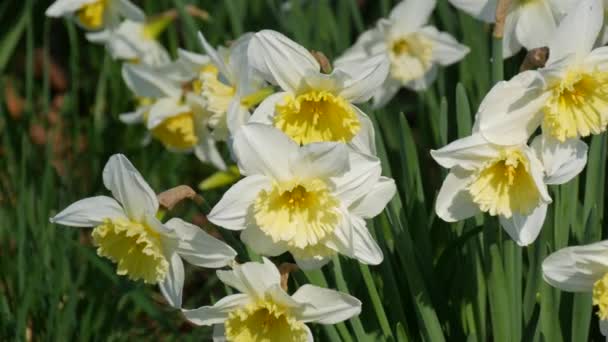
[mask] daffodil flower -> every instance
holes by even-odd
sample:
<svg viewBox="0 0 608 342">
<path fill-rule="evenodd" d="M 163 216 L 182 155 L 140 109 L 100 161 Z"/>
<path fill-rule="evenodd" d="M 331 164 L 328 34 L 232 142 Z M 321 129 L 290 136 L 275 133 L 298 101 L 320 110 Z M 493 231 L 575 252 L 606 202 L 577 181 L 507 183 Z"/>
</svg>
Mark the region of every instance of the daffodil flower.
<svg viewBox="0 0 608 342">
<path fill-rule="evenodd" d="M 366 264 L 378 264 L 383 260 L 382 252 L 367 229 L 365 219 L 379 215 L 396 191 L 394 181 L 380 175 L 381 167 L 377 158 L 351 150 L 343 143 L 316 143 L 300 146 L 282 132 L 268 125 L 252 123 L 242 127 L 234 138 L 233 149 L 241 174 L 247 176 L 229 189 L 208 215 L 210 222 L 227 229 L 241 231 L 241 239 L 261 255 L 275 256 L 289 251 L 300 266 L 307 269 L 320 267 L 329 261 L 332 256 L 339 253 L 355 258 Z"/>
<path fill-rule="evenodd" d="M 439 150 L 431 151 L 433 158 L 442 166 L 450 170 L 439 192 L 435 207 L 437 215 L 447 222 L 459 221 L 483 212 L 499 217 L 501 225 L 515 242 L 522 246 L 528 245 L 536 239 L 544 222 L 548 204 L 552 202 L 546 184 L 562 184 L 570 180 L 585 167 L 587 155 L 587 145 L 579 140 L 573 140 L 564 145 L 550 137 L 538 136 L 533 142 L 530 147 L 524 144 L 508 146 L 495 145 L 487 142 L 477 131 L 471 136 L 457 140 Z"/>
<path fill-rule="evenodd" d="M 198 81 L 200 78 L 200 73 L 206 68 L 211 66 L 212 62 L 210 57 L 206 55 L 193 52 L 184 49 L 178 48 L 177 52 L 178 58 L 171 63 L 157 67 L 156 69 L 167 78 L 182 83 L 191 82 L 195 83 L 196 91 L 200 92 L 201 88 Z"/>
<path fill-rule="evenodd" d="M 528 50 L 546 46 L 555 33 L 558 24 L 561 18 L 573 4 L 578 3 L 580 0 L 512 0 L 509 6 L 505 22 L 503 41 L 503 57 L 508 58 L 519 52 L 523 47 Z M 454 6 L 475 17 L 485 22 L 492 23 L 496 21 L 496 9 L 498 0 L 449 0 Z"/>
<path fill-rule="evenodd" d="M 375 154 L 375 148 L 373 126 L 367 115 L 353 104 L 368 101 L 385 79 L 388 72 L 388 62 L 384 56 L 376 56 L 357 63 L 348 63 L 337 67 L 329 74 L 322 73 L 320 64 L 309 51 L 278 32 L 266 29 L 255 34 L 250 42 L 248 52 L 250 63 L 267 81 L 280 87 L 282 91 L 266 98 L 254 112 L 250 121 L 274 126 L 286 134 L 296 142 L 302 145 L 317 142 L 338 142 L 347 143 L 357 150 L 369 154 Z"/>
<path fill-rule="evenodd" d="M 204 68 L 200 74 L 201 92 L 206 104 L 206 109 L 212 113 L 209 123 L 217 140 L 227 140 L 230 135 L 235 133 L 241 126 L 248 122 L 251 115 L 250 111 L 275 91 L 250 67 L 247 52 L 252 37 L 252 33 L 247 33 L 231 44 L 229 48 L 220 47 L 216 50 L 208 43 L 203 34 L 199 32 L 199 38 L 205 51 L 212 61 L 212 67 Z"/>
<path fill-rule="evenodd" d="M 554 38 L 549 44 L 550 56 L 545 67 L 536 71 L 528 71 L 518 75 L 508 82 L 501 82 L 493 88 L 484 101 L 485 105 L 478 114 L 480 132 L 485 138 L 494 143 L 507 145 L 525 141 L 541 125 L 544 134 L 549 135 L 562 142 L 579 137 L 583 137 L 604 132 L 608 123 L 608 47 L 592 50 L 601 28 L 603 17 L 601 0 L 582 0 L 575 9 L 566 16 L 560 25 Z"/>
<path fill-rule="evenodd" d="M 121 115 L 121 121 L 129 123 L 144 122 L 153 137 L 157 139 L 171 151 L 182 152 L 193 152 L 199 160 L 210 163 L 221 169 L 225 169 L 226 165 L 216 146 L 216 142 L 207 125 L 209 117 L 208 112 L 204 109 L 205 105 L 202 97 L 196 93 L 194 89 L 183 89 L 183 83 L 166 76 L 158 69 L 144 65 L 124 64 L 123 69 L 123 78 L 130 89 L 140 98 L 144 99 L 145 105 L 141 106 L 134 112 Z"/>
<path fill-rule="evenodd" d="M 94 227 L 92 234 L 93 242 L 97 249 L 97 254 L 110 260 L 117 264 L 117 274 L 126 276 L 135 281 L 142 280 L 148 284 L 158 284 L 169 304 L 177 308 L 181 308 L 184 273 L 182 258 L 196 266 L 217 268 L 225 266 L 234 259 L 236 253 L 231 247 L 207 234 L 199 228 L 180 219 L 174 218 L 163 224 L 156 217 L 159 205 L 156 195 L 140 174 L 124 155 L 117 154 L 110 158 L 103 171 L 103 183 L 115 198 L 104 196 L 91 197 L 75 202 L 51 219 L 52 223 L 75 227 Z"/>
<path fill-rule="evenodd" d="M 551 285 L 562 290 L 570 292 L 588 292 L 592 293 L 592 304 L 597 307 L 597 314 L 599 318 L 600 331 L 604 336 L 608 336 L 608 240 L 603 241 L 581 246 L 566 247 L 551 254 L 543 261 L 542 267 L 544 280 Z"/>
<path fill-rule="evenodd" d="M 125 20 L 115 29 L 107 29 L 97 32 L 91 32 L 87 33 L 86 38 L 91 42 L 105 45 L 112 58 L 132 63 L 138 63 L 155 66 L 165 65 L 171 61 L 169 54 L 166 50 L 156 39 L 158 31 L 165 28 L 158 28 L 159 23 L 154 22 L 144 23 Z"/>
<path fill-rule="evenodd" d="M 250 262 L 235 266 L 233 270 L 216 272 L 218 277 L 224 284 L 241 292 L 221 298 L 215 305 L 202 307 L 192 310 L 182 310 L 188 320 L 197 325 L 214 325 L 213 341 L 271 341 L 300 342 L 314 341 L 312 335 L 306 323 L 333 324 L 339 323 L 359 314 L 361 310 L 361 302 L 356 298 L 340 292 L 311 285 L 302 285 L 291 297 L 281 286 L 281 275 L 273 263 L 264 258 L 262 263 Z"/>
<path fill-rule="evenodd" d="M 46 16 L 53 17 L 73 17 L 80 26 L 88 30 L 100 30 L 106 28 L 114 28 L 118 26 L 122 18 L 131 19 L 129 20 L 141 22 L 145 20 L 145 15 L 141 9 L 128 0 L 56 0 L 45 12 Z"/>
<path fill-rule="evenodd" d="M 373 101 L 374 107 L 378 108 L 383 106 L 392 99 L 402 86 L 417 91 L 426 90 L 436 78 L 439 66 L 447 66 L 462 60 L 469 51 L 468 47 L 460 44 L 448 33 L 438 31 L 435 27 L 427 24 L 436 4 L 436 0 L 403 0 L 391 12 L 388 19 L 379 20 L 376 27 L 363 33 L 354 45 L 343 54 L 336 62 L 337 66 L 350 63 L 361 63 L 373 56 L 384 55 L 390 60 L 390 71 L 389 76 L 382 85 L 373 92 Z"/>
</svg>

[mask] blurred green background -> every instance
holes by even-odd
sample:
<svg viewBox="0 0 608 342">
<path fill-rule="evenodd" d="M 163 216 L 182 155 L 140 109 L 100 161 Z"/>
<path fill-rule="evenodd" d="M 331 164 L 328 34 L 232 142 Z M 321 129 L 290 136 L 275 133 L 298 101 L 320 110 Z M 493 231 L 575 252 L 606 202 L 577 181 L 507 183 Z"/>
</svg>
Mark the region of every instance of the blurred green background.
<svg viewBox="0 0 608 342">
<path fill-rule="evenodd" d="M 335 326 L 312 326 L 316 339 L 323 341 L 601 341 L 589 294 L 566 294 L 549 287 L 542 279 L 540 264 L 545 255 L 566 245 L 597 241 L 604 235 L 606 147 L 605 134 L 590 139 L 589 165 L 579 178 L 563 186 L 550 188 L 553 200 L 541 237 L 530 247 L 521 249 L 507 238 L 494 218 L 479 217 L 455 224 L 444 224 L 433 212 L 435 196 L 446 173 L 430 160 L 429 151 L 470 133 L 476 107 L 495 81 L 516 74 L 523 58 L 522 53 L 502 64 L 500 58 L 493 60 L 491 29 L 440 0 L 432 23 L 455 37 L 473 50 L 462 63 L 442 70 L 432 89 L 419 94 L 403 90 L 385 109 L 375 112 L 364 106 L 376 125 L 379 150 L 386 175 L 396 178 L 399 192 L 386 211 L 368 224 L 385 252 L 385 262 L 373 268 L 340 257 L 320 271 L 293 274 L 291 288 L 309 281 L 351 293 L 363 301 L 362 316 Z M 44 12 L 52 1 L 4 1 L 0 4 L 0 340 L 53 341 L 84 340 L 210 340 L 210 327 L 194 327 L 166 306 L 156 287 L 131 282 L 115 274 L 115 266 L 96 255 L 87 230 L 50 225 L 48 218 L 77 199 L 106 192 L 101 181 L 101 170 L 111 153 L 125 153 L 157 192 L 182 184 L 196 186 L 215 171 L 192 156 L 169 153 L 157 141 L 142 148 L 143 127 L 120 124 L 118 114 L 132 110 L 135 104 L 120 76 L 120 64 L 105 54 L 103 47 L 86 42 L 83 31 L 69 20 L 45 18 Z M 178 46 L 201 53 L 195 32 L 201 30 L 213 45 L 228 43 L 243 33 L 268 28 L 281 31 L 308 48 L 336 57 L 382 16 L 386 16 L 396 1 L 384 0 L 229 0 L 223 1 L 145 0 L 136 2 L 150 17 L 175 8 L 180 16 L 160 38 L 174 56 Z M 187 268 L 184 307 L 192 308 L 214 302 L 228 291 L 209 270 Z M 200 192 L 207 205 L 184 204 L 168 214 L 192 220 L 215 234 L 220 233 L 204 221 L 204 215 L 226 189 Z M 184 6 L 192 4 L 209 15 L 191 17 Z M 253 259 L 238 241 L 239 261 Z M 239 240 L 235 234 L 220 232 L 230 242 Z"/>
</svg>

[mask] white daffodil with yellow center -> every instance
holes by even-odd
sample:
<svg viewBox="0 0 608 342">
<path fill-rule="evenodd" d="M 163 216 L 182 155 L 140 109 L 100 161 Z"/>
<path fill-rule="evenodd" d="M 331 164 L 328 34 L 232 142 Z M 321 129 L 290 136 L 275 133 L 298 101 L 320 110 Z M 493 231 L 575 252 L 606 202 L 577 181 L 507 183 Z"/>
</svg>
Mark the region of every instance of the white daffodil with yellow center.
<svg viewBox="0 0 608 342">
<path fill-rule="evenodd" d="M 289 251 L 301 267 L 308 268 L 320 267 L 338 252 L 368 264 L 379 264 L 383 259 L 382 253 L 368 231 L 364 219 L 378 215 L 395 193 L 394 180 L 380 176 L 381 168 L 377 158 L 353 151 L 342 143 L 316 143 L 300 146 L 279 130 L 267 125 L 253 123 L 243 126 L 235 135 L 233 149 L 241 174 L 247 176 L 230 188 L 207 216 L 211 222 L 226 229 L 242 231 L 241 239 L 257 252 L 263 255 L 275 256 Z"/>
<path fill-rule="evenodd" d="M 291 297 L 281 286 L 281 276 L 275 265 L 264 257 L 262 263 L 250 262 L 234 266 L 233 270 L 216 272 L 219 279 L 226 285 L 237 290 L 241 293 L 225 296 L 212 306 L 206 306 L 191 310 L 181 310 L 188 320 L 197 325 L 214 325 L 213 341 L 246 342 L 268 342 L 272 341 L 291 342 L 313 342 L 312 333 L 305 323 L 334 324 L 339 323 L 359 314 L 361 309 L 361 302 L 352 296 L 333 290 L 326 289 L 311 285 L 302 285 Z"/>
<path fill-rule="evenodd" d="M 85 29 L 94 31 L 101 30 L 106 28 L 111 29 L 116 28 L 120 23 L 122 18 L 128 19 L 133 21 L 142 22 L 145 20 L 145 15 L 142 10 L 128 0 L 57 0 L 46 10 L 45 14 L 50 17 L 73 17 L 77 23 Z"/>
<path fill-rule="evenodd" d="M 580 0 L 510 0 L 504 27 L 503 46 L 503 57 L 508 58 L 516 54 L 523 48 L 529 50 L 547 46 L 556 31 L 557 26 L 564 14 L 568 12 Z M 449 0 L 452 5 L 485 22 L 492 23 L 496 21 L 496 9 L 498 0 Z"/>
<path fill-rule="evenodd" d="M 436 214 L 448 223 L 465 219 L 482 212 L 499 217 L 501 224 L 512 239 L 522 246 L 532 243 L 538 235 L 543 224 L 548 204 L 552 202 L 545 184 L 563 184 L 578 174 L 585 167 L 587 147 L 582 141 L 573 140 L 566 144 L 560 144 L 554 138 L 538 136 L 529 147 L 523 144 L 508 146 L 493 145 L 487 141 L 476 131 L 472 136 L 460 139 L 439 150 L 431 151 L 433 157 L 441 166 L 451 169 L 440 190 L 436 203 Z"/>
<path fill-rule="evenodd" d="M 381 107 L 391 100 L 400 88 L 404 87 L 417 91 L 426 89 L 436 78 L 439 66 L 447 66 L 462 60 L 469 51 L 468 47 L 460 44 L 448 33 L 440 32 L 434 27 L 427 24 L 436 4 L 436 0 L 406 0 L 400 2 L 391 12 L 388 19 L 381 19 L 374 28 L 363 33 L 354 45 L 343 54 L 336 62 L 337 66 L 350 63 L 360 63 L 374 56 L 385 55 L 390 61 L 390 71 L 389 76 L 382 85 L 375 90 L 373 96 L 373 103 L 376 108 Z"/>
<path fill-rule="evenodd" d="M 137 64 L 139 63 L 154 66 L 159 66 L 168 64 L 171 60 L 167 51 L 156 39 L 161 32 L 171 23 L 172 19 L 163 18 L 150 22 L 144 23 L 127 20 L 123 21 L 117 28 L 94 32 L 87 33 L 86 38 L 91 42 L 105 45 L 107 50 L 114 59 Z"/>
<path fill-rule="evenodd" d="M 121 115 L 121 121 L 128 123 L 144 122 L 151 136 L 161 142 L 167 149 L 178 152 L 193 152 L 199 160 L 210 163 L 221 169 L 225 169 L 226 165 L 216 146 L 216 142 L 209 130 L 207 124 L 209 117 L 208 112 L 204 110 L 204 99 L 195 93 L 193 83 L 189 82 L 185 84 L 178 80 L 176 74 L 164 74 L 163 67 L 159 69 L 144 65 L 124 64 L 122 76 L 127 85 L 137 97 L 145 100 L 143 106 L 139 106 L 135 112 Z"/>
<path fill-rule="evenodd" d="M 352 103 L 366 102 L 385 79 L 388 72 L 388 62 L 384 56 L 378 56 L 354 63 L 346 63 L 337 67 L 329 74 L 322 73 L 320 64 L 309 51 L 278 32 L 267 30 L 255 33 L 249 45 L 248 54 L 251 65 L 269 82 L 277 85 L 283 90 L 266 98 L 254 112 L 250 121 L 274 126 L 283 132 L 300 145 L 304 145 L 317 142 L 336 142 L 347 143 L 357 150 L 369 154 L 375 154 L 373 127 L 368 117 Z"/>
<path fill-rule="evenodd" d="M 602 24 L 603 17 L 601 0 L 582 0 L 563 20 L 549 45 L 550 56 L 545 67 L 536 71 L 528 71 L 520 74 L 507 82 L 500 82 L 490 91 L 478 113 L 480 133 L 491 142 L 499 144 L 513 144 L 526 139 L 541 125 L 544 134 L 549 135 L 561 142 L 604 132 L 608 124 L 608 47 L 592 50 Z"/>
<path fill-rule="evenodd" d="M 248 122 L 251 115 L 250 111 L 275 91 L 250 67 L 247 51 L 253 34 L 249 33 L 245 34 L 231 44 L 228 48 L 220 47 L 216 50 L 208 43 L 202 33 L 198 33 L 200 40 L 207 54 L 211 60 L 212 64 L 202 68 L 199 79 L 201 87 L 201 94 L 205 102 L 205 109 L 212 114 L 209 120 L 209 125 L 217 140 L 227 140 L 232 135 L 243 125 Z"/>
<path fill-rule="evenodd" d="M 543 276 L 546 282 L 555 287 L 568 292 L 587 292 L 592 294 L 592 304 L 597 307 L 597 312 L 601 333 L 608 338 L 608 241 L 603 241 L 581 246 L 567 247 L 557 251 L 548 256 L 542 263 Z"/>
<path fill-rule="evenodd" d="M 95 227 L 92 232 L 93 242 L 97 249 L 98 255 L 105 257 L 117 264 L 117 274 L 126 276 L 135 281 L 141 280 L 148 284 L 158 284 L 168 303 L 177 308 L 181 307 L 184 272 L 182 258 L 196 266 L 217 268 L 225 266 L 234 259 L 236 253 L 231 247 L 209 235 L 196 226 L 175 218 L 163 224 L 156 217 L 159 205 L 156 195 L 140 174 L 124 155 L 117 154 L 110 158 L 103 171 L 103 183 L 115 198 L 100 196 L 83 199 L 72 204 L 51 219 L 52 223 L 76 227 Z"/>
</svg>

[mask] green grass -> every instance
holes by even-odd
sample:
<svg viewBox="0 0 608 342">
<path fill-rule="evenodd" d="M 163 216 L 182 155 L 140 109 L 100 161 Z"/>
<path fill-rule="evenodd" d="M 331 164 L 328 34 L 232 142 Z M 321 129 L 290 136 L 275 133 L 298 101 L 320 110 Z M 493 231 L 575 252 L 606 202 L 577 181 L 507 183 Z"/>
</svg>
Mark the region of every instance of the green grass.
<svg viewBox="0 0 608 342">
<path fill-rule="evenodd" d="M 505 235 L 496 220 L 486 216 L 448 225 L 433 214 L 434 200 L 446 172 L 430 159 L 429 150 L 469 134 L 476 108 L 493 83 L 503 77 L 509 78 L 518 70 L 522 55 L 503 63 L 490 61 L 500 51 L 492 51 L 491 28 L 453 9 L 445 0 L 440 1 L 433 19 L 435 25 L 453 34 L 473 50 L 461 64 L 442 70 L 435 85 L 425 93 L 400 92 L 387 108 L 374 112 L 366 108 L 376 126 L 377 141 L 385 175 L 395 177 L 399 192 L 384 212 L 368 224 L 386 256 L 382 265 L 369 267 L 345 258 L 337 258 L 321 271 L 294 274 L 291 287 L 308 282 L 351 293 L 363 301 L 362 315 L 340 325 L 312 327 L 317 340 L 345 341 L 601 341 L 589 294 L 566 294 L 543 283 L 540 267 L 543 257 L 561 247 L 600 240 L 604 233 L 606 153 L 607 143 L 605 134 L 590 139 L 589 164 L 582 174 L 566 185 L 549 189 L 554 200 L 539 239 L 528 248 L 519 248 Z M 74 200 L 105 192 L 101 183 L 100 170 L 111 153 L 125 153 L 158 192 L 183 183 L 195 187 L 215 170 L 186 155 L 171 154 L 156 143 L 142 149 L 143 128 L 126 126 L 117 121 L 118 114 L 132 109 L 133 103 L 120 77 L 120 65 L 105 55 L 102 47 L 87 43 L 81 30 L 69 21 L 44 18 L 44 11 L 51 1 L 0 1 L 0 218 L 0 340 L 124 340 L 136 338 L 151 340 L 206 340 L 212 329 L 192 326 L 165 305 L 157 289 L 116 276 L 112 263 L 98 257 L 90 242 L 88 230 L 50 225 L 48 218 Z M 201 29 L 214 45 L 236 38 L 244 32 L 270 28 L 283 32 L 305 46 L 334 57 L 354 42 L 356 36 L 390 10 L 395 0 L 366 1 L 362 10 L 356 0 L 294 1 L 290 14 L 281 13 L 279 0 L 200 1 L 195 4 L 211 13 L 208 22 L 187 16 L 182 7 L 192 1 L 148 0 L 139 2 L 149 15 L 177 7 L 183 16 L 161 38 L 173 53 L 178 46 L 201 52 L 195 33 Z M 227 293 L 210 270 L 188 268 L 184 305 L 190 308 L 213 302 Z M 65 92 L 52 88 L 49 63 L 37 63 L 37 51 L 44 51 L 63 68 L 69 84 Z M 4 89 L 10 83 L 23 98 L 25 104 L 20 119 L 10 116 Z M 189 218 L 209 210 L 185 204 L 169 214 Z M 30 136 L 31 127 L 38 125 L 47 130 L 47 143 L 36 145 Z M 209 205 L 215 204 L 225 189 L 200 192 Z M 63 95 L 62 105 L 53 110 L 55 96 Z M 56 111 L 62 122 L 58 125 L 48 113 Z M 238 261 L 247 261 L 247 255 L 241 254 Z"/>
</svg>

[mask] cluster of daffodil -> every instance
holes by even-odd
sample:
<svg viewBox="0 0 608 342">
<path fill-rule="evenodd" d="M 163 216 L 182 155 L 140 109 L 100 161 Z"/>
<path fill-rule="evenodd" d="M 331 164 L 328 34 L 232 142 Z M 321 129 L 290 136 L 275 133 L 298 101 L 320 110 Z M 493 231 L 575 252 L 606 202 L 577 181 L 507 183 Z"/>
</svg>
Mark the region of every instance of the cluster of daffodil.
<svg viewBox="0 0 608 342">
<path fill-rule="evenodd" d="M 605 9 L 601 0 L 584 0 L 571 4 L 567 1 L 513 1 L 506 18 L 504 45 L 507 58 L 523 46 L 529 49 L 548 46 L 549 57 L 544 67 L 537 70 L 522 72 L 508 81 L 496 84 L 480 105 L 471 136 L 459 139 L 431 154 L 441 166 L 451 169 L 437 197 L 436 213 L 448 222 L 462 220 L 482 212 L 498 217 L 501 225 L 512 239 L 522 246 L 532 243 L 538 236 L 543 225 L 548 206 L 552 201 L 546 185 L 558 185 L 569 181 L 582 171 L 587 161 L 587 146 L 580 138 L 604 132 L 608 124 L 608 47 L 594 48 L 607 43 L 604 31 Z M 593 291 L 593 305 L 597 305 L 603 335 L 608 335 L 608 245 L 605 241 L 585 246 L 565 248 L 549 256 L 543 263 L 544 279 L 552 285 L 567 291 Z M 497 1 L 469 1 L 451 0 L 454 4 L 488 21 Z"/>
<path fill-rule="evenodd" d="M 231 187 L 209 213 L 208 220 L 223 229 L 240 231 L 241 240 L 264 258 L 262 262 L 235 263 L 236 252 L 228 245 L 179 218 L 162 223 L 156 216 L 159 206 L 156 194 L 124 155 L 112 155 L 103 172 L 103 183 L 115 198 L 100 196 L 77 201 L 51 219 L 55 223 L 78 227 L 94 227 L 92 235 L 99 255 L 116 262 L 118 274 L 159 286 L 170 305 L 181 310 L 191 323 L 215 326 L 214 337 L 231 341 L 312 341 L 307 321 L 330 325 L 359 314 L 361 304 L 355 297 L 306 284 L 290 296 L 281 285 L 281 274 L 268 258 L 289 252 L 301 269 L 320 269 L 338 253 L 372 266 L 383 262 L 382 252 L 366 227 L 366 220 L 379 214 L 397 191 L 393 179 L 383 177 L 376 151 L 373 124 L 357 104 L 372 100 L 374 108 L 384 106 L 403 87 L 417 91 L 427 89 L 437 76 L 438 68 L 461 61 L 470 49 L 427 23 L 437 3 L 432 0 L 406 0 L 399 3 L 386 19 L 381 19 L 332 65 L 280 33 L 268 30 L 245 34 L 226 47 L 214 48 L 199 34 L 205 55 L 179 50 L 175 61 L 155 38 L 171 22 L 166 19 L 147 21 L 143 12 L 127 0 L 58 0 L 46 11 L 49 16 L 69 16 L 88 31 L 87 40 L 104 44 L 113 57 L 123 61 L 122 76 L 138 102 L 136 110 L 119 116 L 124 123 L 140 123 L 170 151 L 193 152 L 197 158 L 224 170 L 227 164 L 216 144 L 225 143 L 243 178 Z M 540 231 L 551 199 L 547 185 L 566 183 L 583 170 L 587 161 L 587 146 L 580 138 L 605 131 L 608 124 L 608 48 L 593 48 L 608 39 L 604 29 L 604 7 L 601 0 L 512 1 L 506 16 L 504 43 L 505 58 L 521 50 L 549 46 L 550 56 L 544 68 L 520 73 L 509 81 L 497 83 L 481 103 L 471 135 L 430 153 L 436 161 L 450 170 L 436 201 L 437 216 L 451 223 L 482 213 L 497 217 L 509 236 L 523 247 L 535 241 Z M 566 248 L 549 257 L 542 266 L 548 282 L 569 291 L 592 290 L 603 323 L 608 320 L 608 243 L 602 242 L 585 247 Z M 241 292 L 221 299 L 214 305 L 191 310 L 182 308 L 183 259 L 195 266 L 211 268 L 230 267 L 216 272 L 221 282 Z M 453 5 L 485 21 L 494 21 L 497 0 L 450 0 Z"/>
</svg>

